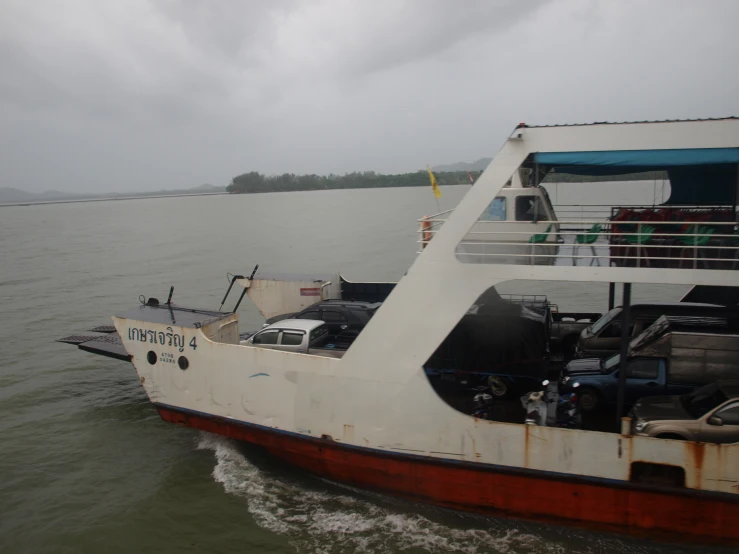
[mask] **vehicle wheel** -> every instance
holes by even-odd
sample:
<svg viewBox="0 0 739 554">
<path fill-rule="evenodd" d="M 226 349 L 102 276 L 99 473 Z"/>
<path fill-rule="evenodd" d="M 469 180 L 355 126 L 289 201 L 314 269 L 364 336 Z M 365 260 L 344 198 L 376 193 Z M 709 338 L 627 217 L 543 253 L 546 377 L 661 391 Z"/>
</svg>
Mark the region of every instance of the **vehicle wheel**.
<svg viewBox="0 0 739 554">
<path fill-rule="evenodd" d="M 600 395 L 597 390 L 587 387 L 580 389 L 576 392 L 579 405 L 582 412 L 592 412 L 599 408 L 601 403 Z"/>
<path fill-rule="evenodd" d="M 498 399 L 505 398 L 509 394 L 510 390 L 510 383 L 506 379 L 499 377 L 495 377 L 493 376 L 489 378 L 488 382 L 489 388 L 490 386 L 492 396 Z"/>
<path fill-rule="evenodd" d="M 572 335 L 565 338 L 562 344 L 561 350 L 565 360 L 573 360 L 576 356 L 576 349 L 578 341 L 578 335 Z"/>
<path fill-rule="evenodd" d="M 672 433 L 663 433 L 665 434 L 660 434 L 656 436 L 656 438 L 674 440 L 687 440 L 686 438 L 680 435 Z"/>
</svg>

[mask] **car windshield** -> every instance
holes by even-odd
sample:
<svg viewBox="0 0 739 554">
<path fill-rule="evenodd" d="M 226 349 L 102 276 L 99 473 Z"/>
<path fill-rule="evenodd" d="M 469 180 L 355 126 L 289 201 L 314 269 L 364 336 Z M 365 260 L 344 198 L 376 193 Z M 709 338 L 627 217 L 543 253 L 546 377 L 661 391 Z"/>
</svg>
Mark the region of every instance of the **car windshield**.
<svg viewBox="0 0 739 554">
<path fill-rule="evenodd" d="M 608 370 L 612 370 L 618 366 L 620 359 L 620 354 L 615 354 L 606 360 L 603 365 L 604 369 Z"/>
<path fill-rule="evenodd" d="M 727 399 L 717 383 L 714 383 L 701 388 L 691 393 L 681 396 L 681 402 L 684 408 L 692 417 L 696 419 L 701 417 L 714 408 L 726 401 Z"/>
<path fill-rule="evenodd" d="M 328 329 L 326 325 L 322 325 L 317 327 L 310 332 L 310 336 L 309 338 L 311 346 L 320 339 L 324 338 L 328 333 Z"/>
<path fill-rule="evenodd" d="M 597 321 L 591 326 L 586 329 L 591 335 L 595 335 L 602 329 L 617 317 L 621 312 L 621 308 L 614 308 L 607 313 Z"/>
</svg>

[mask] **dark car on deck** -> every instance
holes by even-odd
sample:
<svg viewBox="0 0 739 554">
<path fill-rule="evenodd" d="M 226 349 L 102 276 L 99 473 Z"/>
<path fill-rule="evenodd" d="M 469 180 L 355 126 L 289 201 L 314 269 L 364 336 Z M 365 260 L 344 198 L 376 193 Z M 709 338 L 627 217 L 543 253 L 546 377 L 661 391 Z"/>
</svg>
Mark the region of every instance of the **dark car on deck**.
<svg viewBox="0 0 739 554">
<path fill-rule="evenodd" d="M 325 300 L 310 306 L 295 314 L 284 314 L 267 320 L 268 325 L 288 318 L 318 320 L 324 321 L 328 327 L 331 334 L 347 339 L 351 339 L 357 336 L 361 330 L 365 327 L 377 309 L 381 306 L 381 302 L 373 302 L 338 300 Z"/>
</svg>

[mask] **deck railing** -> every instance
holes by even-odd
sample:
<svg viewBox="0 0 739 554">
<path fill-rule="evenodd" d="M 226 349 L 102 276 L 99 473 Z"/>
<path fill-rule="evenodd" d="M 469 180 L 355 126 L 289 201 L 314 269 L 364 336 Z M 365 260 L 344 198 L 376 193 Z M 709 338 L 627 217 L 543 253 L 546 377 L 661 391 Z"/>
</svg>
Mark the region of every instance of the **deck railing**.
<svg viewBox="0 0 739 554">
<path fill-rule="evenodd" d="M 697 211 L 691 212 L 692 219 L 633 219 L 632 214 L 643 218 L 644 212 L 629 212 L 632 208 L 607 208 L 611 215 L 604 217 L 573 217 L 558 209 L 559 221 L 540 222 L 533 231 L 524 230 L 531 222 L 489 221 L 478 221 L 457 246 L 457 255 L 460 261 L 472 263 L 499 263 L 529 265 L 588 265 L 632 267 L 714 269 L 739 269 L 739 227 L 735 220 L 721 221 L 730 218 L 726 210 L 721 212 Z M 419 241 L 424 248 L 447 219 L 448 211 L 419 220 L 421 236 Z M 543 232 L 544 223 L 550 231 Z M 677 209 L 672 209 L 672 214 L 679 213 Z"/>
</svg>

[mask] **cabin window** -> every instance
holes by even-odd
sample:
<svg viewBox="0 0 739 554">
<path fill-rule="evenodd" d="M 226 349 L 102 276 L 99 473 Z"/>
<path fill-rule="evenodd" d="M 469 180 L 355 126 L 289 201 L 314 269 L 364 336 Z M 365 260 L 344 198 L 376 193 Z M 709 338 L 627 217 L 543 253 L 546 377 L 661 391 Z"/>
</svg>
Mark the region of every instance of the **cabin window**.
<svg viewBox="0 0 739 554">
<path fill-rule="evenodd" d="M 620 338 L 622 335 L 622 322 L 619 320 L 611 322 L 613 323 L 604 328 L 600 334 L 597 334 L 598 337 L 603 338 Z M 628 335 L 632 337 L 635 323 L 631 320 Z"/>
<path fill-rule="evenodd" d="M 310 335 L 310 339 L 311 343 L 320 338 L 324 335 L 326 335 L 328 331 L 327 327 L 323 326 L 321 326 L 311 331 Z"/>
<path fill-rule="evenodd" d="M 506 197 L 496 197 L 493 201 L 482 214 L 479 219 L 481 221 L 506 221 Z"/>
<path fill-rule="evenodd" d="M 520 196 L 516 197 L 515 208 L 517 221 L 546 221 L 549 219 L 543 200 L 538 196 L 530 196 Z"/>
<path fill-rule="evenodd" d="M 722 419 L 724 425 L 739 425 L 739 404 L 734 404 L 726 408 L 715 414 Z"/>
<path fill-rule="evenodd" d="M 254 337 L 253 344 L 277 345 L 279 331 L 275 330 L 269 330 L 258 334 Z"/>
<path fill-rule="evenodd" d="M 638 359 L 630 362 L 627 369 L 627 377 L 635 379 L 658 379 L 658 371 L 660 363 L 660 359 Z"/>
<path fill-rule="evenodd" d="M 303 341 L 304 334 L 299 332 L 284 331 L 282 335 L 281 343 L 282 345 L 297 346 L 301 345 Z"/>
<path fill-rule="evenodd" d="M 322 313 L 322 320 L 328 323 L 338 323 L 342 324 L 347 322 L 347 319 L 340 313 L 336 311 L 324 310 Z"/>
<path fill-rule="evenodd" d="M 321 320 L 321 318 L 318 311 L 317 310 L 313 310 L 304 313 L 297 317 L 299 319 L 320 320 Z"/>
</svg>

